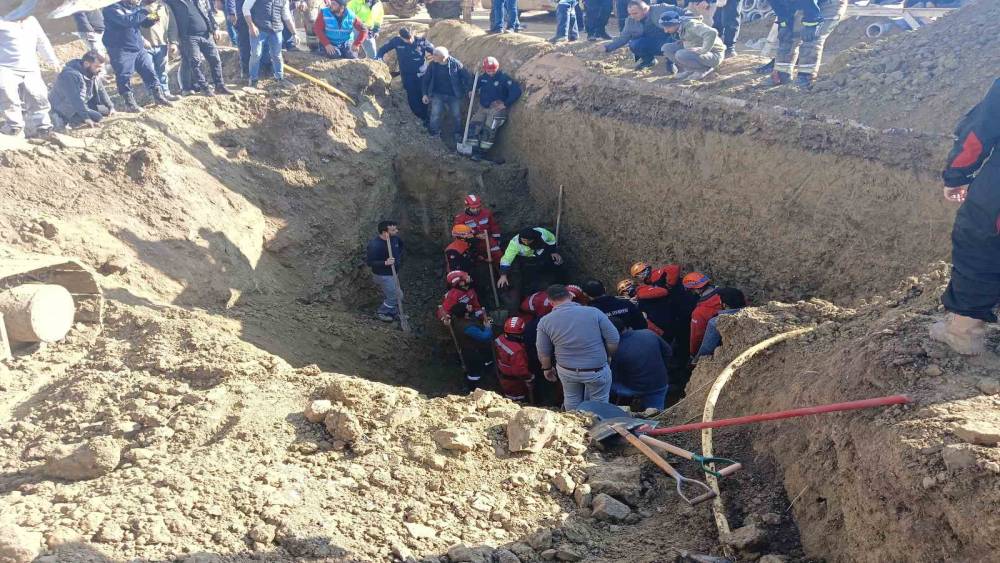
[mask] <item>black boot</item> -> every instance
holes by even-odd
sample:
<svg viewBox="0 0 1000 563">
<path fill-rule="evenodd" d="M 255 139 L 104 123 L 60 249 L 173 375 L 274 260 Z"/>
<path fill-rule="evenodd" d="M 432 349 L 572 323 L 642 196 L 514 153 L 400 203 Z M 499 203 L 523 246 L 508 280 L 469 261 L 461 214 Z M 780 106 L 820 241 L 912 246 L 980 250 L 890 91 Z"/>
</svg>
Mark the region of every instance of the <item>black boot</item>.
<svg viewBox="0 0 1000 563">
<path fill-rule="evenodd" d="M 156 87 L 152 93 L 154 100 L 158 106 L 172 107 L 173 103 L 166 97 L 161 87 Z"/>
<path fill-rule="evenodd" d="M 787 72 L 777 71 L 772 71 L 771 78 L 772 84 L 776 86 L 790 83 L 792 79 L 791 74 Z"/>
<path fill-rule="evenodd" d="M 755 73 L 763 75 L 767 75 L 772 73 L 774 69 L 775 60 L 771 59 L 769 62 L 754 69 Z"/>
<path fill-rule="evenodd" d="M 142 109 L 136 102 L 134 95 L 131 91 L 123 95 L 124 103 L 123 107 L 123 111 L 129 113 L 141 113 Z"/>
</svg>

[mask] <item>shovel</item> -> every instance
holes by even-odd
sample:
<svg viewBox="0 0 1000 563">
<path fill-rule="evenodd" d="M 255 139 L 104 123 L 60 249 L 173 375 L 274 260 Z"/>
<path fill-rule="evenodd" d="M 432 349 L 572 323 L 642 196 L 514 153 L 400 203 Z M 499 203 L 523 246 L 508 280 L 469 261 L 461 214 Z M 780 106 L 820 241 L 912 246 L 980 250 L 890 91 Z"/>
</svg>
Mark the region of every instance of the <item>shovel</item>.
<svg viewBox="0 0 1000 563">
<path fill-rule="evenodd" d="M 633 434 L 621 423 L 610 424 L 611 430 L 624 438 L 632 445 L 638 449 L 650 460 L 674 479 L 676 483 L 676 490 L 678 494 L 684 501 L 693 506 L 716 497 L 716 493 L 704 482 L 684 477 L 660 456 Z M 701 493 L 690 499 L 684 492 L 685 487 L 689 490 Z M 608 425 L 609 421 L 602 421 L 596 426 Z M 702 488 L 706 492 L 700 492 Z"/>
<path fill-rule="evenodd" d="M 456 149 L 459 154 L 466 156 L 472 156 L 474 148 L 468 141 L 468 137 L 473 107 L 480 74 L 477 69 L 472 90 L 470 94 L 470 98 L 463 138 L 462 142 L 457 145 Z M 487 251 L 489 251 L 488 246 L 487 242 Z"/>
</svg>

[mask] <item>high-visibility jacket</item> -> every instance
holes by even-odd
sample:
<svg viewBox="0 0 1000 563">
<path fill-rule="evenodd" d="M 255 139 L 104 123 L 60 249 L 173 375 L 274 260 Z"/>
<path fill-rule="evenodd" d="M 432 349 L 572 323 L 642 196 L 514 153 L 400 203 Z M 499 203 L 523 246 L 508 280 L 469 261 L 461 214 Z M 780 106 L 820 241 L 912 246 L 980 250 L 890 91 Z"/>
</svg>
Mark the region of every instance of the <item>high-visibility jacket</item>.
<svg viewBox="0 0 1000 563">
<path fill-rule="evenodd" d="M 463 224 L 469 227 L 473 230 L 474 235 L 478 235 L 483 232 L 488 233 L 490 250 L 492 254 L 494 262 L 498 262 L 501 255 L 500 243 L 501 235 L 500 227 L 491 210 L 484 207 L 480 209 L 479 213 L 474 215 L 464 211 L 455 216 L 453 224 Z M 484 242 L 480 239 L 474 239 L 473 246 L 477 257 L 482 260 L 486 259 L 485 251 L 483 246 Z"/>
<path fill-rule="evenodd" d="M 532 229 L 540 233 L 542 241 L 545 244 L 540 248 L 536 249 L 520 243 L 520 236 L 516 235 L 510 240 L 500 261 L 500 271 L 504 273 L 509 271 L 516 258 L 520 257 L 529 258 L 536 258 L 547 252 L 551 254 L 558 251 L 555 235 L 550 231 L 544 228 L 536 227 Z"/>
<path fill-rule="evenodd" d="M 324 31 L 331 44 L 338 46 L 353 42 L 355 35 L 354 21 L 356 16 L 350 9 L 346 9 L 342 14 L 342 19 L 338 19 L 328 7 L 324 7 L 321 11 L 321 16 L 323 19 Z"/>
<path fill-rule="evenodd" d="M 367 0 L 349 0 L 347 7 L 369 30 L 376 31 L 381 27 L 384 16 L 384 8 L 381 0 L 374 0 L 370 2 Z"/>
<path fill-rule="evenodd" d="M 723 308 L 721 297 L 717 293 L 717 288 L 713 287 L 700 296 L 699 301 L 691 317 L 690 343 L 689 350 L 690 355 L 694 356 L 700 347 L 708 325 L 708 321 L 715 317 Z"/>
<path fill-rule="evenodd" d="M 451 288 L 446 293 L 441 304 L 438 309 L 438 318 L 443 320 L 446 315 L 450 315 L 451 309 L 457 304 L 461 303 L 469 305 L 477 318 L 482 317 L 486 312 L 481 304 L 475 290 L 471 288 L 469 289 Z"/>
</svg>

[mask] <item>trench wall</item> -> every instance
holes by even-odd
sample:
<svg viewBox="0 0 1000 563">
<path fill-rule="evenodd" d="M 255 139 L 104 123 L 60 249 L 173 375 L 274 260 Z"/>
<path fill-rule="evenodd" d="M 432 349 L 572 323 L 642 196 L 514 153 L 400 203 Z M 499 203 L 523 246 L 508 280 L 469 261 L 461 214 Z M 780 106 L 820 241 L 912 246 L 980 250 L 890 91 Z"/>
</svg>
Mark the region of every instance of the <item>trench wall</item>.
<svg viewBox="0 0 1000 563">
<path fill-rule="evenodd" d="M 938 170 L 950 141 L 942 136 L 876 130 L 779 107 L 758 107 L 743 101 L 605 76 L 592 69 L 594 63 L 559 52 L 535 39 L 485 35 L 455 22 L 441 22 L 428 31 L 430 41 L 448 46 L 467 66 L 492 53 L 526 88 L 500 138 L 501 155 L 527 168 L 531 195 L 540 204 L 554 207 L 559 184 L 567 189 L 562 231 L 582 269 L 614 283 L 634 260 L 674 261 L 705 271 L 724 284 L 740 286 L 759 296 L 786 300 L 815 295 L 844 302 L 881 292 L 937 260 L 949 259 L 949 232 L 954 211 L 940 196 Z"/>
</svg>

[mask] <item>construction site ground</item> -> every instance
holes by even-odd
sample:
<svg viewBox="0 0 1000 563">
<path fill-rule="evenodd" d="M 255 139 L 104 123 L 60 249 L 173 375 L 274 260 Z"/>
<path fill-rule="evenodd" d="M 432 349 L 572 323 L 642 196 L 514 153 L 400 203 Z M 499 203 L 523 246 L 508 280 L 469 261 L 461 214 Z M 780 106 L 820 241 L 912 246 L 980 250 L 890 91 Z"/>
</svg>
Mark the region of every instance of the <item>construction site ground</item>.
<svg viewBox="0 0 1000 563">
<path fill-rule="evenodd" d="M 108 300 L 102 327 L 79 322 L 63 342 L 23 347 L 0 365 L 0 561 L 498 561 L 672 561 L 701 556 L 746 561 L 987 561 L 1000 550 L 1000 454 L 995 437 L 1000 421 L 1000 332 L 990 330 L 986 356 L 964 358 L 926 337 L 948 277 L 949 232 L 955 208 L 941 199 L 937 173 L 950 144 L 947 133 L 997 75 L 1000 5 L 983 0 L 922 30 L 839 51 L 811 95 L 762 86 L 749 53 L 725 64 L 717 79 L 680 87 L 656 71 L 638 74 L 623 54 L 607 59 L 589 42 L 552 46 L 526 36 L 492 36 L 454 22 L 438 23 L 426 33 L 468 65 L 492 53 L 526 86 L 497 147 L 504 164 L 464 160 L 415 121 L 388 66 L 370 61 L 324 61 L 296 52 L 287 61 L 347 92 L 356 106 L 304 82 L 288 91 L 240 89 L 234 97 L 193 97 L 65 136 L 61 143 L 27 144 L 0 152 L 0 257 L 37 253 L 75 257 L 94 270 Z M 745 470 L 721 482 L 721 512 L 731 533 L 720 533 L 710 505 L 686 506 L 669 477 L 627 446 L 603 451 L 587 441 L 587 418 L 577 413 L 540 414 L 485 390 L 467 396 L 449 335 L 432 316 L 442 292 L 442 250 L 461 197 L 474 191 L 492 206 L 507 234 L 525 225 L 553 225 L 559 184 L 567 190 L 561 229 L 572 274 L 614 283 L 635 259 L 678 262 L 748 291 L 753 307 L 719 322 L 725 345 L 696 367 L 685 400 L 661 417 L 664 425 L 700 420 L 708 389 L 730 361 L 766 337 L 807 326 L 813 330 L 769 349 L 741 368 L 720 395 L 715 418 L 903 393 L 913 404 L 716 430 L 713 451 L 744 462 Z M 361 255 L 376 222 L 397 218 L 409 252 L 400 274 L 412 334 L 373 318 L 378 299 Z M 512 452 L 507 427 L 533 415 L 549 435 L 538 452 Z M 603 493 L 626 505 L 616 516 L 593 503 Z M 700 432 L 672 437 L 678 445 L 700 452 Z M 64 60 L 80 48 L 68 39 L 57 48 Z M 684 475 L 698 477 L 695 465 L 673 458 Z"/>
</svg>

